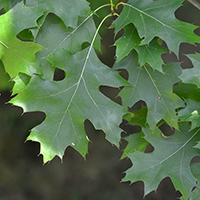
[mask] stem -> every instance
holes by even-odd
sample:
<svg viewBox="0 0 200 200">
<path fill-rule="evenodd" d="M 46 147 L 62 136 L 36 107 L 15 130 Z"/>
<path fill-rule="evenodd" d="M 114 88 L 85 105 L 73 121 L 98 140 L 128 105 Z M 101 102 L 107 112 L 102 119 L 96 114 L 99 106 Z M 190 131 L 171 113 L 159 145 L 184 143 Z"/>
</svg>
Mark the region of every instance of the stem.
<svg viewBox="0 0 200 200">
<path fill-rule="evenodd" d="M 117 11 L 119 5 L 123 5 L 124 7 L 125 3 L 124 2 L 121 2 L 117 3 L 115 7 Z"/>
<path fill-rule="evenodd" d="M 64 120 L 64 119 L 66 115 L 68 111 L 69 115 L 71 115 L 69 109 L 74 98 L 78 90 L 81 80 L 83 80 L 84 85 L 85 83 L 85 81 L 83 77 L 84 72 L 86 68 L 87 63 L 91 52 L 92 48 L 93 45 L 97 35 L 99 31 L 99 30 L 104 22 L 108 17 L 113 16 L 110 14 L 108 15 L 102 20 L 97 29 L 93 37 L 91 44 L 87 53 L 87 55 L 84 62 L 82 71 L 81 72 L 80 76 L 76 85 L 76 87 L 72 96 L 69 102 L 65 111 L 58 129 L 56 135 L 57 135 L 61 125 Z M 88 94 L 95 105 L 96 105 L 95 101 L 94 101 L 89 92 L 90 91 L 86 91 L 88 92 Z M 98 107 L 100 114 L 101 112 L 101 111 Z M 87 90 L 87 86 L 86 89 Z M 54 138 L 55 140 L 55 137 Z"/>
<path fill-rule="evenodd" d="M 82 71 L 81 72 L 80 76 L 78 80 L 77 85 L 73 94 L 68 105 L 66 111 L 65 109 L 65 113 L 62 119 L 64 119 L 65 116 L 68 111 L 71 104 L 78 90 L 81 80 L 83 80 L 84 83 L 84 80 L 83 75 L 86 68 L 87 63 L 92 49 L 94 42 L 99 31 L 99 30 L 104 22 L 108 17 L 113 16 L 110 14 L 108 15 L 102 20 L 97 29 L 93 37 L 91 44 L 87 53 L 87 55 L 84 62 Z M 94 103 L 93 99 L 92 100 Z"/>
<path fill-rule="evenodd" d="M 112 0 L 110 0 L 111 4 L 111 11 L 113 11 L 115 6 L 116 5 L 114 5 Z"/>
<path fill-rule="evenodd" d="M 107 6 L 112 6 L 112 4 L 105 4 L 99 7 L 95 10 L 93 12 L 95 13 L 102 8 L 103 8 Z M 91 16 L 93 13 L 90 15 Z M 111 1 L 112 1 L 113 0 L 111 0 Z"/>
</svg>

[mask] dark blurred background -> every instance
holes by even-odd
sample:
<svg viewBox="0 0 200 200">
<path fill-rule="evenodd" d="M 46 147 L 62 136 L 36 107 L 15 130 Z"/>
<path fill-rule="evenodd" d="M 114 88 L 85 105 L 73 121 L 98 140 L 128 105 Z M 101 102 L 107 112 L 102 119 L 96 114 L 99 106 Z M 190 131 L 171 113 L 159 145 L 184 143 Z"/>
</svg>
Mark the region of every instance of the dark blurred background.
<svg viewBox="0 0 200 200">
<path fill-rule="evenodd" d="M 105 138 L 105 134 L 100 130 L 95 130 L 89 120 L 85 120 L 85 127 L 86 133 L 91 140 L 88 145 L 88 152 L 85 161 L 80 154 L 70 147 L 66 149 L 64 157 L 62 161 L 56 156 L 50 163 L 43 165 L 42 155 L 39 155 L 40 147 L 39 143 L 29 141 L 25 142 L 26 138 L 29 134 L 32 128 L 44 120 L 45 116 L 42 112 L 28 113 L 24 114 L 21 108 L 15 107 L 7 103 L 11 97 L 11 90 L 13 83 L 6 81 L 10 79 L 4 71 L 3 65 L 0 61 L 0 161 L 0 200 L 61 200 L 65 199 L 74 200 L 133 200 L 142 200 L 144 195 L 143 190 L 143 182 L 138 182 L 131 184 L 128 182 L 120 182 L 125 175 L 124 171 L 131 167 L 132 163 L 128 158 L 120 160 L 122 153 L 122 149 L 126 146 L 126 142 L 122 140 L 120 149 L 110 144 Z M 169 178 L 165 178 L 160 184 L 156 192 L 152 192 L 144 198 L 147 200 L 174 200 L 182 196 L 179 192 L 175 191 L 174 187 Z M 103 53 L 99 56 L 102 61 L 111 67 L 114 63 L 115 47 L 112 46 L 114 42 L 113 37 L 113 30 L 105 29 L 101 31 L 103 49 Z M 189 22 L 199 26 L 200 24 L 200 10 L 189 3 L 185 1 L 182 7 L 177 10 L 176 15 L 180 20 Z M 179 58 L 172 53 L 163 55 L 163 59 L 168 62 L 175 61 L 180 61 L 183 68 L 192 67 L 190 60 L 182 54 L 199 52 L 200 47 L 188 44 L 181 44 Z M 131 126 L 124 123 L 121 126 L 130 134 L 138 132 L 138 127 Z M 103 93 L 112 93 L 115 95 L 119 92 L 111 88 L 101 88 Z M 103 1 L 89 1 L 94 9 L 99 2 L 103 3 Z M 200 29 L 195 32 L 200 35 Z"/>
</svg>

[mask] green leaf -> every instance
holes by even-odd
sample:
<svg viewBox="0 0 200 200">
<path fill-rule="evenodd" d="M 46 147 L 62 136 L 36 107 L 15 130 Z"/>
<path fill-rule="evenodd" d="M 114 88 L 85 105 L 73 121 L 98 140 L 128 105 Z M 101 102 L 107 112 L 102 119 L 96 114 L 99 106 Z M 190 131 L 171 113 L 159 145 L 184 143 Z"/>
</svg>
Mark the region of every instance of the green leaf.
<svg viewBox="0 0 200 200">
<path fill-rule="evenodd" d="M 37 26 L 36 20 L 42 15 L 43 11 L 42 9 L 24 7 L 22 2 L 17 4 L 14 8 L 10 10 L 5 14 L 0 16 L 0 26 L 2 27 L 0 30 L 0 58 L 4 65 L 5 69 L 9 74 L 12 79 L 20 72 L 30 75 L 36 73 L 40 73 L 39 65 L 37 60 L 35 57 L 36 52 L 42 49 L 42 47 L 35 43 L 31 42 L 23 42 L 16 38 L 16 34 L 22 30 L 31 27 Z"/>
<path fill-rule="evenodd" d="M 4 33 L 5 34 L 6 33 L 10 35 L 15 35 L 19 33 L 22 30 L 29 28 L 38 26 L 36 22 L 39 17 L 43 14 L 44 10 L 45 9 L 34 8 L 28 7 L 23 4 L 23 2 L 21 2 L 16 5 L 10 10 L 6 13 L 0 16 L 2 29 L 1 30 L 1 37 L 5 37 L 6 36 L 2 34 Z"/>
<path fill-rule="evenodd" d="M 197 86 L 193 84 L 191 84 L 181 83 L 183 82 L 179 83 L 173 86 L 173 92 L 176 94 L 180 97 L 184 99 L 189 99 L 200 102 L 200 90 Z"/>
<path fill-rule="evenodd" d="M 141 1 L 135 0 L 129 0 L 127 4 L 125 4 L 122 12 L 114 23 L 116 29 L 116 33 L 121 29 L 130 23 L 134 24 L 138 31 L 140 38 L 142 38 L 141 45 L 149 44 L 153 39 L 154 37 L 158 37 L 165 41 L 170 51 L 172 51 L 178 55 L 179 46 L 181 42 L 186 42 L 194 44 L 194 43 L 199 41 L 199 36 L 195 35 L 193 31 L 196 27 L 193 25 L 182 22 L 175 18 L 174 12 L 181 4 L 183 0 L 176 0 L 170 1 L 166 0 L 158 1 L 159 0 L 153 1 L 145 0 Z"/>
<path fill-rule="evenodd" d="M 199 102 L 193 101 L 189 99 L 189 100 L 186 101 L 187 105 L 186 108 L 182 109 L 178 112 L 178 118 L 183 121 L 191 121 L 192 123 L 192 127 L 190 128 L 194 128 L 200 126 L 200 106 Z"/>
<path fill-rule="evenodd" d="M 85 42 L 91 43 L 94 33 L 95 35 L 96 28 L 93 21 L 91 17 L 85 19 L 80 21 L 78 25 L 75 29 L 68 27 L 67 28 L 61 19 L 56 16 L 52 14 L 49 14 L 40 29 L 35 40 L 39 44 L 45 48 L 41 51 L 37 53 L 37 57 L 41 64 L 41 68 L 43 72 L 43 75 L 49 80 L 53 80 L 54 68 L 46 59 L 46 57 L 64 48 L 65 49 L 73 53 L 80 51 L 82 48 L 82 44 Z"/>
<path fill-rule="evenodd" d="M 128 121 L 130 125 L 139 125 L 143 127 L 146 127 L 146 118 L 148 110 L 147 108 L 143 106 L 140 110 L 135 110 L 130 112 L 123 116 L 124 119 Z"/>
<path fill-rule="evenodd" d="M 13 80 L 15 83 L 12 91 L 12 95 L 13 95 L 17 94 L 27 86 L 30 81 L 31 77 L 25 74 L 19 73 Z"/>
<path fill-rule="evenodd" d="M 77 27 L 77 24 L 79 16 L 87 16 L 91 13 L 90 9 L 89 4 L 87 1 L 83 0 L 61 0 L 58 2 L 54 0 L 47 0 L 49 1 L 43 0 L 26 0 L 26 5 L 29 6 L 34 6 L 43 9 L 47 9 L 45 10 L 49 13 L 54 13 L 62 19 L 67 27 L 69 26 L 74 28 Z"/>
<path fill-rule="evenodd" d="M 193 62 L 194 68 L 187 69 L 183 70 L 183 72 L 181 76 L 180 77 L 181 80 L 185 83 L 187 83 L 196 84 L 199 89 L 200 87 L 200 54 L 196 54 L 188 56 L 191 60 Z"/>
<path fill-rule="evenodd" d="M 40 46 L 35 43 L 22 42 L 17 39 L 14 37 L 10 37 L 10 38 L 9 42 L 1 44 L 3 47 L 1 53 L 2 53 L 1 58 L 2 62 L 4 63 L 5 69 L 13 79 L 19 72 L 31 75 L 35 73 L 40 74 L 41 73 L 37 59 L 36 59 L 34 54 L 38 51 L 42 49 L 41 46 Z"/>
<path fill-rule="evenodd" d="M 135 152 L 136 151 L 144 152 L 146 148 L 149 143 L 144 139 L 144 133 L 142 132 L 135 134 L 128 135 L 130 136 L 124 138 L 128 143 L 128 144 L 125 149 L 123 153 L 122 158 L 126 157 L 130 154 Z"/>
<path fill-rule="evenodd" d="M 113 144 L 118 145 L 120 138 L 120 130 L 118 126 L 122 120 L 121 116 L 125 114 L 124 110 L 120 105 L 116 104 L 99 92 L 99 88 L 101 84 L 117 87 L 128 84 L 118 73 L 113 71 L 101 63 L 93 50 L 87 48 L 84 50 L 75 54 L 72 54 L 66 50 L 62 50 L 48 57 L 55 67 L 65 70 L 66 74 L 66 78 L 64 80 L 57 82 L 46 80 L 39 76 L 33 76 L 28 85 L 10 102 L 16 105 L 23 107 L 25 112 L 36 111 L 43 111 L 46 115 L 45 121 L 40 125 L 33 129 L 28 139 L 40 142 L 41 146 L 41 153 L 44 157 L 44 163 L 50 160 L 57 154 L 61 159 L 67 146 L 72 146 L 81 153 L 84 154 L 87 152 L 87 142 L 86 135 L 84 131 L 84 123 L 85 119 L 89 119 L 94 125 L 96 129 L 102 129 L 107 133 L 106 138 Z"/>
<path fill-rule="evenodd" d="M 140 45 L 141 39 L 138 34 L 137 30 L 134 26 L 133 24 L 130 24 L 126 26 L 125 25 L 124 30 L 125 32 L 123 36 L 118 39 L 115 43 L 116 47 L 116 58 L 117 56 L 116 62 L 119 62 L 121 60 L 130 53 L 131 50 L 134 49 Z"/>
<path fill-rule="evenodd" d="M 193 147 L 196 148 L 200 149 L 200 141 L 198 141 L 196 145 Z"/>
<path fill-rule="evenodd" d="M 141 66 L 147 63 L 154 69 L 158 70 L 158 71 L 162 72 L 162 64 L 164 64 L 164 63 L 161 57 L 161 54 L 168 52 L 168 51 L 159 45 L 158 42 L 159 39 L 158 38 L 154 38 L 150 43 L 149 45 L 145 45 L 139 46 L 136 50 L 138 53 L 138 60 Z"/>
<path fill-rule="evenodd" d="M 0 91 L 9 90 L 9 91 L 11 90 L 13 86 L 13 82 L 10 81 L 10 79 L 9 75 L 5 72 L 4 67 L 1 61 L 0 62 Z"/>
<path fill-rule="evenodd" d="M 167 50 L 162 47 L 158 44 L 158 38 L 154 38 L 148 45 L 141 45 L 140 47 L 140 43 L 142 40 L 138 35 L 137 31 L 133 24 L 129 24 L 124 28 L 125 30 L 125 34 L 117 40 L 115 44 L 117 47 L 116 51 L 117 61 L 118 62 L 130 53 L 131 50 L 134 49 L 137 51 L 138 55 L 138 61 L 142 67 L 145 63 L 148 63 L 154 69 L 156 69 L 162 72 L 162 64 L 164 64 L 162 59 L 161 56 L 162 53 L 168 52 Z"/>
<path fill-rule="evenodd" d="M 122 119 L 127 120 L 129 124 L 142 126 L 143 130 L 139 133 L 122 138 L 128 142 L 122 157 L 129 156 L 133 163 L 132 168 L 128 170 L 125 180 L 135 181 L 143 180 L 145 184 L 145 194 L 157 189 L 160 181 L 166 177 L 170 177 L 176 189 L 183 193 L 183 199 L 193 198 L 198 200 L 199 188 L 198 166 L 191 165 L 191 159 L 195 156 L 200 154 L 200 138 L 199 117 L 200 88 L 198 67 L 200 59 L 198 54 L 189 56 L 194 65 L 194 69 L 181 70 L 180 63 L 164 64 L 160 54 L 168 51 L 160 46 L 163 41 L 167 44 L 169 50 L 178 53 L 180 43 L 188 42 L 193 44 L 199 41 L 199 37 L 192 32 L 196 26 L 182 22 L 175 18 L 175 11 L 181 4 L 183 0 L 166 1 L 151 0 L 129 0 L 127 4 L 117 0 L 103 0 L 99 1 L 87 0 L 28 0 L 18 3 L 21 0 L 2 0 L 0 4 L 1 13 L 0 18 L 0 63 L 10 75 L 15 84 L 13 90 L 14 97 L 10 102 L 23 108 L 23 112 L 42 111 L 46 117 L 42 123 L 33 128 L 27 140 L 32 140 L 40 143 L 41 147 L 40 153 L 43 154 L 44 162 L 51 160 L 57 155 L 62 158 L 66 148 L 70 145 L 85 157 L 89 140 L 86 135 L 84 125 L 85 120 L 90 120 L 94 125 L 95 129 L 102 129 L 106 134 L 106 139 L 118 147 L 121 137 L 119 125 Z M 119 13 L 119 17 L 113 24 L 116 29 L 116 33 L 124 27 L 125 33 L 115 42 L 117 59 L 112 69 L 104 65 L 104 55 L 98 55 L 103 60 L 99 60 L 96 52 L 100 53 L 100 41 L 99 32 L 112 45 L 114 40 L 114 30 L 105 31 L 108 25 Z M 115 103 L 107 92 L 113 87 L 121 97 L 123 107 Z M 177 128 L 173 136 L 166 137 L 159 129 L 168 135 L 164 127 L 169 126 Z M 150 143 L 155 149 L 150 153 L 145 153 L 145 149 Z M 60 80 L 56 78 L 57 71 L 62 71 L 64 78 Z M 107 32 L 111 33 L 112 38 L 104 36 Z M 113 63 L 113 53 L 108 55 Z M 132 110 L 139 106 L 141 110 Z M 182 120 L 188 123 L 177 123 Z M 125 6 L 121 13 L 122 4 Z M 141 107 L 143 101 L 145 107 Z"/>
<path fill-rule="evenodd" d="M 192 173 L 197 180 L 198 182 L 198 184 L 194 190 L 195 191 L 192 191 L 191 195 L 190 200 L 200 200 L 200 195 L 199 197 L 200 191 L 200 169 L 199 171 L 200 167 L 200 163 L 192 163 L 191 165 L 191 169 Z"/>
<path fill-rule="evenodd" d="M 176 95 L 172 91 L 172 85 L 180 80 L 176 76 L 181 74 L 180 73 L 181 70 L 179 64 L 169 64 L 163 65 L 164 74 L 155 70 L 148 66 L 139 67 L 137 63 L 137 57 L 135 53 L 131 52 L 128 57 L 127 57 L 120 62 L 114 65 L 113 69 L 126 69 L 129 73 L 129 81 L 133 86 L 128 86 L 123 89 L 119 94 L 122 98 L 123 105 L 130 107 L 140 100 L 142 100 L 146 102 L 148 110 L 147 117 L 147 122 L 151 128 L 154 128 L 158 122 L 163 118 L 169 125 L 178 129 L 176 116 L 175 109 L 179 107 L 184 107 L 183 101 Z"/>
<path fill-rule="evenodd" d="M 18 3 L 22 1 L 23 0 L 1 0 L 0 9 L 4 8 L 6 12 L 16 5 Z"/>
<path fill-rule="evenodd" d="M 154 151 L 150 153 L 144 153 L 137 151 L 128 155 L 133 162 L 133 166 L 128 170 L 124 181 L 129 181 L 134 182 L 140 180 L 144 181 L 145 185 L 145 195 L 152 191 L 152 190 L 156 190 L 161 180 L 166 177 L 170 177 L 176 189 L 181 192 L 185 199 L 188 199 L 190 193 L 193 187 L 196 186 L 196 179 L 192 174 L 190 168 L 190 161 L 195 155 L 200 153 L 200 150 L 193 148 L 196 141 L 200 139 L 200 130 L 199 128 L 189 132 L 190 126 L 186 123 L 180 123 L 180 131 L 176 131 L 175 134 L 167 138 L 162 137 L 162 133 L 157 129 L 153 133 L 148 129 L 144 129 L 145 136 L 144 139 L 151 143 L 154 147 Z"/>
</svg>

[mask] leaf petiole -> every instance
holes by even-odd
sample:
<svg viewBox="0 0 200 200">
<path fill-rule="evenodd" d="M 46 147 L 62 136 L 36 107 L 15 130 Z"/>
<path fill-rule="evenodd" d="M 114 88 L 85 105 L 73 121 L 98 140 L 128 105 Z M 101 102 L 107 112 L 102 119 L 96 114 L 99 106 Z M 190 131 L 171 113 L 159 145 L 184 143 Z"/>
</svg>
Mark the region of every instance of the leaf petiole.
<svg viewBox="0 0 200 200">
<path fill-rule="evenodd" d="M 124 7 L 125 3 L 124 2 L 118 1 L 118 2 L 115 6 L 115 10 L 117 10 L 119 5 L 123 5 Z"/>
<path fill-rule="evenodd" d="M 112 0 L 110 0 L 111 4 L 111 11 L 113 11 L 115 7 L 115 5 L 114 5 Z"/>
</svg>

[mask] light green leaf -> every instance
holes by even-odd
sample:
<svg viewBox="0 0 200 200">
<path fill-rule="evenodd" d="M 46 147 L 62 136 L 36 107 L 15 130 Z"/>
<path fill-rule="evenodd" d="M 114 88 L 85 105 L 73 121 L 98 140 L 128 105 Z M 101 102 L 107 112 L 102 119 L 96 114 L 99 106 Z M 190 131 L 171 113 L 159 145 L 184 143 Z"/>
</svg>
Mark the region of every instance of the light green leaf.
<svg viewBox="0 0 200 200">
<path fill-rule="evenodd" d="M 121 116 L 125 115 L 125 110 L 119 105 L 113 102 L 98 91 L 101 84 L 116 87 L 129 84 L 117 73 L 113 71 L 101 63 L 93 50 L 88 48 L 75 54 L 62 50 L 48 57 L 55 67 L 65 70 L 66 76 L 64 80 L 57 82 L 46 80 L 39 76 L 33 76 L 28 85 L 10 102 L 16 105 L 23 107 L 25 112 L 36 111 L 43 111 L 46 115 L 45 121 L 40 125 L 33 129 L 28 139 L 40 142 L 41 146 L 41 153 L 44 157 L 44 163 L 50 160 L 57 154 L 61 159 L 67 146 L 72 146 L 82 154 L 87 153 L 87 142 L 86 135 L 84 131 L 84 123 L 85 119 L 89 119 L 94 125 L 96 129 L 102 129 L 107 133 L 106 138 L 112 143 L 118 146 L 120 139 L 120 132 L 119 125 L 121 121 Z"/>
<path fill-rule="evenodd" d="M 30 81 L 31 77 L 25 74 L 20 73 L 12 80 L 15 82 L 14 86 L 12 90 L 12 95 L 18 94 L 19 92 L 25 88 Z"/>
<path fill-rule="evenodd" d="M 41 73 L 37 59 L 35 57 L 35 53 L 43 48 L 35 43 L 29 42 L 23 42 L 19 40 L 14 37 L 10 37 L 10 38 L 9 42 L 1 44 L 3 47 L 1 53 L 1 59 L 5 67 L 5 69 L 13 79 L 19 72 L 24 73 L 30 75 L 35 74 L 33 73 L 39 74 Z"/>
<path fill-rule="evenodd" d="M 151 132 L 150 129 L 144 129 L 145 137 L 143 138 L 153 145 L 154 151 L 150 153 L 144 153 L 137 151 L 128 155 L 133 162 L 133 166 L 128 170 L 124 181 L 129 181 L 134 182 L 140 180 L 144 181 L 145 185 L 145 195 L 152 191 L 152 190 L 156 190 L 158 186 L 162 179 L 166 177 L 170 177 L 176 189 L 180 191 L 185 199 L 189 199 L 188 198 L 193 187 L 196 186 L 196 180 L 191 172 L 190 167 L 190 161 L 195 155 L 200 153 L 200 150 L 193 148 L 196 141 L 200 139 L 200 129 L 196 129 L 192 131 L 189 131 L 190 127 L 187 123 L 180 123 L 180 131 L 176 131 L 174 135 L 173 135 L 168 138 L 164 138 L 159 130 L 160 129 L 155 129 L 155 132 Z"/>
<path fill-rule="evenodd" d="M 37 26 L 36 20 L 43 14 L 43 10 L 35 8 L 30 8 L 24 7 L 22 2 L 17 4 L 14 8 L 10 10 L 5 14 L 0 16 L 0 27 L 1 25 L 0 34 L 0 58 L 4 65 L 5 69 L 9 74 L 12 79 L 20 72 L 30 75 L 37 73 L 41 73 L 39 67 L 38 61 L 35 57 L 36 52 L 42 49 L 42 47 L 35 43 L 31 42 L 23 42 L 16 38 L 16 34 L 22 30 L 30 27 Z"/>
<path fill-rule="evenodd" d="M 28 7 L 23 4 L 23 2 L 21 2 L 16 5 L 10 10 L 6 13 L 0 16 L 1 22 L 1 37 L 6 36 L 2 34 L 4 33 L 5 34 L 6 33 L 10 35 L 15 35 L 19 33 L 22 30 L 33 27 L 37 27 L 38 26 L 36 22 L 39 17 L 43 15 L 44 9 L 34 8 Z"/>
<path fill-rule="evenodd" d="M 169 125 L 178 129 L 176 116 L 175 109 L 179 107 L 184 107 L 182 100 L 176 95 L 172 92 L 172 88 L 173 84 L 179 81 L 176 75 L 180 75 L 181 71 L 179 64 L 171 64 L 163 65 L 164 74 L 155 70 L 148 66 L 139 67 L 137 63 L 137 58 L 136 53 L 132 52 L 128 56 L 120 62 L 114 65 L 113 69 L 126 69 L 129 73 L 129 81 L 133 86 L 128 86 L 123 89 L 119 94 L 122 98 L 122 102 L 124 106 L 131 107 L 140 100 L 142 100 L 146 102 L 148 110 L 147 117 L 147 122 L 151 128 L 154 128 L 158 122 L 163 118 Z"/>
<path fill-rule="evenodd" d="M 159 0 L 153 1 L 145 0 L 141 1 L 135 0 L 129 0 L 127 4 L 125 4 L 123 11 L 114 23 L 116 29 L 116 33 L 121 29 L 130 23 L 134 24 L 138 31 L 140 38 L 142 38 L 141 45 L 149 44 L 152 41 L 154 37 L 158 37 L 165 41 L 170 51 L 172 51 L 178 55 L 179 47 L 180 43 L 185 42 L 194 44 L 194 43 L 199 41 L 199 36 L 195 35 L 193 31 L 196 27 L 190 24 L 182 22 L 175 18 L 175 13 L 174 15 L 175 10 L 179 7 L 183 1 L 181 0 L 176 0 L 170 1 L 166 0 L 158 1 Z"/>
</svg>

